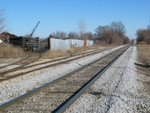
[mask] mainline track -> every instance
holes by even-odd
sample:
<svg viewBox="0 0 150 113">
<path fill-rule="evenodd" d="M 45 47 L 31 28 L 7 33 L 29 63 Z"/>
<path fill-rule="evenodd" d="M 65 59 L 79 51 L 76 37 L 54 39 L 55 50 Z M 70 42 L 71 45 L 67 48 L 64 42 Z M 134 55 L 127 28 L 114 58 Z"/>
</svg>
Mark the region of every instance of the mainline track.
<svg viewBox="0 0 150 113">
<path fill-rule="evenodd" d="M 33 112 L 31 113 L 38 112 L 64 112 L 71 104 L 73 102 L 90 86 L 99 76 L 101 74 L 118 58 L 119 58 L 120 55 L 126 51 L 128 47 L 126 46 L 109 54 L 106 56 L 90 63 L 80 68 L 61 77 L 55 80 L 45 84 L 35 89 L 30 91 L 27 93 L 8 102 L 3 104 L 4 105 L 0 105 L 0 112 L 12 112 L 16 113 L 23 112 Z M 91 92 L 91 94 L 96 93 L 100 93 L 98 92 Z"/>
<path fill-rule="evenodd" d="M 67 63 L 72 61 L 75 60 L 88 56 L 104 51 L 110 49 L 108 48 L 105 48 L 101 49 L 93 51 L 85 52 L 84 54 L 80 55 L 81 54 L 71 56 L 70 58 L 70 56 L 57 59 L 52 60 L 50 61 L 39 63 L 26 66 L 21 66 L 21 67 L 10 70 L 9 71 L 1 72 L 0 75 L 1 76 L 0 81 L 8 80 L 12 78 L 24 75 L 35 71 L 47 68 L 61 64 Z M 12 75 L 11 73 L 14 72 L 16 73 Z M 41 66 L 40 68 L 40 65 L 44 65 L 46 66 Z M 28 69 L 27 71 L 24 69 Z"/>
</svg>

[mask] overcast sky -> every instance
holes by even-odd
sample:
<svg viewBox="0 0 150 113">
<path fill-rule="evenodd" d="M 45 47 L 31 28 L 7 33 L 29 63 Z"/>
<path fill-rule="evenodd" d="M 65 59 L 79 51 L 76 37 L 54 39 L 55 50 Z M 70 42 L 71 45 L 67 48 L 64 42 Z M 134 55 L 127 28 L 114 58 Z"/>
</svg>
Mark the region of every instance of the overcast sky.
<svg viewBox="0 0 150 113">
<path fill-rule="evenodd" d="M 5 22 L 7 25 L 6 30 L 11 33 L 21 36 L 23 36 L 27 34 L 30 34 L 34 27 L 37 23 L 39 21 L 41 22 L 38 27 L 33 36 L 39 36 L 37 37 L 45 38 L 49 36 L 51 32 L 59 31 L 63 31 L 67 32 L 74 31 L 78 32 L 79 31 L 78 26 L 80 20 L 82 19 L 85 21 L 86 27 L 86 31 L 94 33 L 96 28 L 101 25 L 108 25 L 112 23 L 110 22 L 116 21 L 120 21 L 125 25 L 126 29 L 126 35 L 131 39 L 135 39 L 136 37 L 136 31 L 139 29 L 145 29 L 150 23 L 150 0 L 0 0 L 0 9 L 3 10 L 3 14 L 5 18 Z"/>
</svg>

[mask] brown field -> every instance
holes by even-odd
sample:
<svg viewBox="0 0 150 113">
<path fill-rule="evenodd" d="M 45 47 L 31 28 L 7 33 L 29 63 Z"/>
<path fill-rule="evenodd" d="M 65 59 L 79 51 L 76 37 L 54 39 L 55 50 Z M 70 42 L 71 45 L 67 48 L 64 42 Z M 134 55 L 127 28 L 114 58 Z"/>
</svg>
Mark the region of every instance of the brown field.
<svg viewBox="0 0 150 113">
<path fill-rule="evenodd" d="M 93 46 L 81 47 L 68 49 L 64 50 L 62 49 L 54 50 L 50 50 L 42 54 L 42 58 L 48 59 L 52 59 L 58 57 L 69 56 L 77 54 L 80 54 L 84 52 L 85 51 L 95 49 L 97 49 L 103 46 L 93 45 Z"/>
<path fill-rule="evenodd" d="M 12 58 L 25 57 L 27 55 L 23 50 L 23 49 L 19 47 L 15 47 L 11 45 L 0 45 L 0 58 Z"/>
<path fill-rule="evenodd" d="M 92 46 L 82 47 L 74 48 L 63 50 L 64 49 L 54 50 L 50 50 L 46 52 L 41 54 L 42 58 L 47 59 L 52 59 L 57 57 L 70 56 L 75 54 L 79 54 L 83 53 L 83 52 L 88 50 L 97 49 L 101 47 L 101 46 L 94 45 Z M 22 57 L 31 56 L 37 55 L 36 53 L 26 52 L 20 47 L 15 47 L 11 45 L 0 45 L 0 58 L 18 58 Z"/>
<path fill-rule="evenodd" d="M 150 65 L 150 45 L 141 45 L 139 46 L 138 47 L 139 57 L 140 61 L 146 65 Z"/>
<path fill-rule="evenodd" d="M 141 65 L 145 65 L 150 66 L 150 45 L 139 45 L 138 48 L 138 57 L 139 61 L 143 64 Z M 150 75 L 150 68 L 138 68 L 144 71 L 147 75 Z"/>
</svg>

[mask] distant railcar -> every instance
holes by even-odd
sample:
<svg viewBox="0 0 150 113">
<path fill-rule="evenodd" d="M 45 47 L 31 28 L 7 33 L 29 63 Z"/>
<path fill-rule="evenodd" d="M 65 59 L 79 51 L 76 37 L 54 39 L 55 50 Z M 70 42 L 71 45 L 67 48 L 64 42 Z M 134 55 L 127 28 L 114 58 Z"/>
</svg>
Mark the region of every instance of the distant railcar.
<svg viewBox="0 0 150 113">
<path fill-rule="evenodd" d="M 24 48 L 24 50 L 29 51 L 27 50 L 32 51 L 39 51 L 39 38 L 38 37 L 36 38 L 20 37 L 13 37 L 15 38 L 10 38 L 9 41 L 9 43 L 15 46 L 19 46 Z"/>
</svg>

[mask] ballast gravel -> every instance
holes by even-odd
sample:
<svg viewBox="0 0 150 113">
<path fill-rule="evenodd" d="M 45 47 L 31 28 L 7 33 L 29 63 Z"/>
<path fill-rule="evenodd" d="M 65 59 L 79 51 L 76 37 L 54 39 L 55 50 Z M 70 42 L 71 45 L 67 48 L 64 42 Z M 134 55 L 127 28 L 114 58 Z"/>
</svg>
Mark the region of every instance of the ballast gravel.
<svg viewBox="0 0 150 113">
<path fill-rule="evenodd" d="M 150 88 L 143 83 L 145 76 L 146 75 L 143 75 L 137 70 L 135 65 L 133 64 L 137 62 L 137 52 L 136 47 L 130 47 L 106 72 L 104 72 L 98 80 L 91 86 L 89 90 L 78 99 L 77 100 L 70 108 L 66 110 L 66 113 L 150 113 Z M 150 81 L 150 77 L 148 75 L 146 79 Z M 91 93 L 89 92 L 100 92 L 98 93 Z"/>
<path fill-rule="evenodd" d="M 89 56 L 82 58 L 79 59 L 68 63 L 59 65 L 45 69 L 43 74 L 38 74 L 41 73 L 40 70 L 35 72 L 33 72 L 29 74 L 15 78 L 5 81 L 1 82 L 0 85 L 0 104 L 2 104 L 11 100 L 23 94 L 48 82 L 58 78 L 59 77 L 72 71 L 88 63 L 104 56 L 124 46 L 118 46 L 118 47 L 104 51 L 94 55 Z"/>
</svg>

